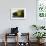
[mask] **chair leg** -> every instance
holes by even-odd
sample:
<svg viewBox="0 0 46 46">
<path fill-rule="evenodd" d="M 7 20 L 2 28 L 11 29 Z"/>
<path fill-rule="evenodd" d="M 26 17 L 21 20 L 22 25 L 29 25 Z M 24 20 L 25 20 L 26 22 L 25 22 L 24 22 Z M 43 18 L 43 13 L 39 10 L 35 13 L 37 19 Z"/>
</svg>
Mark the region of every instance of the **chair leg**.
<svg viewBox="0 0 46 46">
<path fill-rule="evenodd" d="M 5 34 L 5 40 L 4 43 L 5 41 L 5 46 L 7 46 L 7 34 Z"/>
<path fill-rule="evenodd" d="M 4 45 L 5 43 L 5 46 L 7 46 L 7 42 L 5 41 Z"/>
<path fill-rule="evenodd" d="M 18 33 L 17 35 L 17 46 L 18 46 Z"/>
</svg>

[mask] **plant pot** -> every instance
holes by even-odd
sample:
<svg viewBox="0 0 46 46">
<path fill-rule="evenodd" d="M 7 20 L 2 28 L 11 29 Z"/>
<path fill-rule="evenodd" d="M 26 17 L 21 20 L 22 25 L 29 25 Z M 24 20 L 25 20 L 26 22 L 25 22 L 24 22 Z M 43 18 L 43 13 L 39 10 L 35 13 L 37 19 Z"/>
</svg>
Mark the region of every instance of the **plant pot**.
<svg viewBox="0 0 46 46">
<path fill-rule="evenodd" d="M 41 44 L 42 43 L 43 43 L 45 39 L 38 39 L 37 42 Z"/>
<path fill-rule="evenodd" d="M 37 39 L 37 43 L 40 43 L 40 39 Z"/>
</svg>

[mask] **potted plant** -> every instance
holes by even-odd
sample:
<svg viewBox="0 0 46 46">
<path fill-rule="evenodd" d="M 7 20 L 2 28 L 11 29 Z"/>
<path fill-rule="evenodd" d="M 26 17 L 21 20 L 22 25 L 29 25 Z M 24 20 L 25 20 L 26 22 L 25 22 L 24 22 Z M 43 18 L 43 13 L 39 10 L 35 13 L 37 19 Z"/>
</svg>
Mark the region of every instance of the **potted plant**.
<svg viewBox="0 0 46 46">
<path fill-rule="evenodd" d="M 45 29 L 45 26 L 41 26 L 33 25 L 31 26 L 37 30 L 41 29 Z"/>
<path fill-rule="evenodd" d="M 45 32 L 35 32 L 33 35 L 36 37 L 38 42 L 40 43 L 40 41 L 42 38 L 46 38 L 43 36 L 46 36 L 45 34 L 46 34 Z"/>
</svg>

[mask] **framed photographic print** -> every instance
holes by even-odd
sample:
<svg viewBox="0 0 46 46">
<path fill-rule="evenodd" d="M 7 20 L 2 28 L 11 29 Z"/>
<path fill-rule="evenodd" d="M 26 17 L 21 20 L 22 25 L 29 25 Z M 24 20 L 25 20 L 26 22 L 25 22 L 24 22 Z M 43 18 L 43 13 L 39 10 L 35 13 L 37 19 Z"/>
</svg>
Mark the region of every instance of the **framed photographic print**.
<svg viewBox="0 0 46 46">
<path fill-rule="evenodd" d="M 26 8 L 11 8 L 11 19 L 22 19 L 26 18 Z"/>
<path fill-rule="evenodd" d="M 36 3 L 36 11 L 37 9 L 36 16 L 36 24 L 39 25 L 44 25 L 42 26 L 46 25 L 46 0 L 37 0 Z"/>
<path fill-rule="evenodd" d="M 46 18 L 46 0 L 37 0 L 37 15 L 38 19 L 41 19 Z"/>
</svg>

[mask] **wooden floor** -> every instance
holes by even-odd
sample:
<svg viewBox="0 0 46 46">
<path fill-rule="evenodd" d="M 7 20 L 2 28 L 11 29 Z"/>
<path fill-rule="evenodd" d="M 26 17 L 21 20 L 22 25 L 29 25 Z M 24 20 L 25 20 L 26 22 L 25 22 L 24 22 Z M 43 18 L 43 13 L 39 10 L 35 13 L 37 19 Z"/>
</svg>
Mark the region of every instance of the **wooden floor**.
<svg viewBox="0 0 46 46">
<path fill-rule="evenodd" d="M 30 42 L 30 46 L 37 46 L 37 43 L 32 42 L 31 44 Z M 6 46 L 15 46 L 15 43 L 11 43 L 13 42 L 7 44 L 9 45 Z M 3 41 L 2 44 L 0 41 L 0 46 L 4 46 L 4 45 Z M 44 45 L 40 45 L 42 46 L 46 46 L 46 43 L 42 44 Z M 24 44 L 24 46 L 25 46 L 25 45 Z"/>
</svg>

